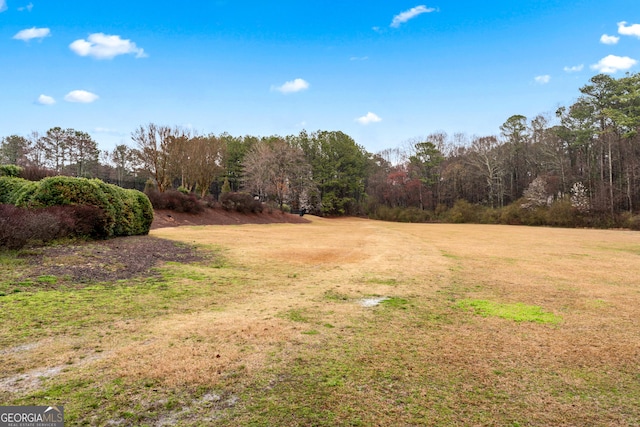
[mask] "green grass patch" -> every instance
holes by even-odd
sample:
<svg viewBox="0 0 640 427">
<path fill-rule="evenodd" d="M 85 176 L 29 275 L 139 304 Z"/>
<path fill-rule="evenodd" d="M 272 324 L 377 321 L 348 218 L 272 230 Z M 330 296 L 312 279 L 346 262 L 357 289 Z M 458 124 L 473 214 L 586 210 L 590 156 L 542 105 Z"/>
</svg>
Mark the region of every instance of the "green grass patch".
<svg viewBox="0 0 640 427">
<path fill-rule="evenodd" d="M 332 290 L 328 290 L 324 292 L 323 297 L 324 299 L 332 301 L 348 301 L 349 297 L 345 294 Z"/>
<path fill-rule="evenodd" d="M 385 307 L 393 308 L 406 309 L 409 302 L 407 299 L 396 297 L 390 297 L 381 301 L 380 304 L 381 305 Z"/>
<path fill-rule="evenodd" d="M 158 270 L 164 277 L 155 277 L 124 281 L 113 284 L 97 284 L 78 289 L 70 287 L 53 290 L 40 291 L 13 289 L 0 298 L 0 347 L 52 334 L 67 333 L 84 328 L 111 322 L 114 319 L 149 318 L 165 314 L 169 311 L 180 310 L 188 310 L 195 308 L 193 301 L 211 300 L 212 289 L 215 285 L 207 281 L 199 280 L 200 276 L 189 271 L 191 266 L 169 266 L 170 271 L 163 269 Z"/>
<path fill-rule="evenodd" d="M 0 291 L 7 292 L 9 287 L 22 280 L 25 262 L 24 260 L 17 257 L 18 252 L 14 251 L 0 250 Z"/>
<path fill-rule="evenodd" d="M 55 284 L 58 282 L 58 278 L 56 276 L 50 275 L 43 275 L 38 277 L 37 276 L 36 280 L 38 283 Z"/>
<path fill-rule="evenodd" d="M 476 314 L 485 317 L 493 316 L 518 322 L 531 322 L 547 324 L 558 324 L 562 321 L 561 317 L 549 312 L 544 311 L 541 307 L 522 303 L 499 303 L 486 300 L 470 299 L 465 299 L 457 302 L 456 306 L 461 309 L 473 311 Z"/>
<path fill-rule="evenodd" d="M 289 320 L 296 322 L 306 323 L 310 322 L 310 318 L 302 311 L 304 310 L 292 309 L 294 310 L 290 310 L 283 315 L 283 317 Z"/>
</svg>

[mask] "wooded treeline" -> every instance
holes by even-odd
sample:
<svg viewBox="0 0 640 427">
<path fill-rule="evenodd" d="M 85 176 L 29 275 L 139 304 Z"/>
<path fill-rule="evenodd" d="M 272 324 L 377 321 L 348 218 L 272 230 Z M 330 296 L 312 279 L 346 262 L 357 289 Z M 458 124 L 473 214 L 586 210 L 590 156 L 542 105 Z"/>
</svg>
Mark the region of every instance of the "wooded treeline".
<svg viewBox="0 0 640 427">
<path fill-rule="evenodd" d="M 325 215 L 367 215 L 387 219 L 422 220 L 439 219 L 456 212 L 468 219 L 469 204 L 475 206 L 474 221 L 518 223 L 553 223 L 549 216 L 565 215 L 591 219 L 578 224 L 612 226 L 628 220 L 640 208 L 640 74 L 627 75 L 618 79 L 601 73 L 595 76 L 582 88 L 576 102 L 549 114 L 528 118 L 519 114 L 509 117 L 500 128 L 500 135 L 476 136 L 438 132 L 408 142 L 402 147 L 371 154 L 349 136 L 339 131 L 302 132 L 297 135 L 268 137 L 194 134 L 187 129 L 150 124 L 141 126 L 132 133 L 132 145 L 118 145 L 110 152 L 101 152 L 88 134 L 71 129 L 54 128 L 41 135 L 35 132 L 28 137 L 10 136 L 3 138 L 0 147 L 0 163 L 21 165 L 28 170 L 50 170 L 57 174 L 95 177 L 127 187 L 139 187 L 149 180 L 161 191 L 179 187 L 181 191 L 217 197 L 221 191 L 244 191 L 284 208 L 301 209 Z M 403 217 L 400 212 L 413 212 Z"/>
</svg>

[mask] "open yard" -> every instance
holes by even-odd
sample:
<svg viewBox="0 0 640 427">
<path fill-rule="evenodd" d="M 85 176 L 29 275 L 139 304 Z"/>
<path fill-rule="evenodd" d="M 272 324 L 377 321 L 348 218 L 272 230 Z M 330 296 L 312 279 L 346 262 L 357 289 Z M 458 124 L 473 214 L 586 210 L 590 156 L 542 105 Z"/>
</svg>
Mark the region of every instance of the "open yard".
<svg viewBox="0 0 640 427">
<path fill-rule="evenodd" d="M 108 251 L 119 252 L 116 240 L 81 254 L 60 253 L 0 254 L 0 402 L 4 405 L 64 405 L 67 425 L 126 426 L 469 426 L 640 426 L 640 236 L 639 232 L 472 225 L 389 223 L 365 220 L 312 218 L 309 224 L 284 224 L 158 228 L 140 241 L 162 238 L 181 243 L 162 245 L 172 255 L 152 270 L 118 276 L 138 256 L 135 250 L 111 263 Z M 59 267 L 66 265 L 92 265 L 110 274 L 71 275 Z"/>
</svg>

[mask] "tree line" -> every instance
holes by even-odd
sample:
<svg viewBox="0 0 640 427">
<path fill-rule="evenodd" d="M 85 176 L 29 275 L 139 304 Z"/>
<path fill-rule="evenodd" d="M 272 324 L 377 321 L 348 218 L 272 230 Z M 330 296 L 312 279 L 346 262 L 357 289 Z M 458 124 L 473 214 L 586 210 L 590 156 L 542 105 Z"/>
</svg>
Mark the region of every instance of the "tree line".
<svg viewBox="0 0 640 427">
<path fill-rule="evenodd" d="M 3 138 L 0 147 L 0 162 L 76 176 L 96 177 L 124 186 L 137 186 L 149 181 L 160 191 L 177 188 L 204 197 L 210 194 L 216 197 L 223 191 L 246 192 L 264 201 L 270 201 L 282 208 L 302 209 L 324 215 L 366 215 L 384 217 L 384 212 L 410 210 L 424 213 L 420 218 L 433 219 L 463 203 L 471 204 L 491 216 L 502 215 L 506 212 L 538 212 L 563 206 L 574 214 L 597 219 L 612 226 L 622 215 L 634 215 L 640 203 L 640 74 L 628 74 L 618 79 L 601 73 L 591 78 L 573 104 L 559 109 L 553 114 L 543 114 L 530 118 L 515 114 L 500 125 L 500 135 L 474 136 L 436 132 L 407 142 L 402 146 L 370 154 L 349 136 L 339 131 L 301 132 L 297 135 L 260 137 L 223 134 L 200 135 L 183 128 L 149 124 L 140 126 L 131 133 L 131 145 L 119 144 L 111 152 L 101 152 L 88 134 L 71 129 L 52 128 L 42 135 L 35 132 L 27 137 L 13 135 Z"/>
</svg>

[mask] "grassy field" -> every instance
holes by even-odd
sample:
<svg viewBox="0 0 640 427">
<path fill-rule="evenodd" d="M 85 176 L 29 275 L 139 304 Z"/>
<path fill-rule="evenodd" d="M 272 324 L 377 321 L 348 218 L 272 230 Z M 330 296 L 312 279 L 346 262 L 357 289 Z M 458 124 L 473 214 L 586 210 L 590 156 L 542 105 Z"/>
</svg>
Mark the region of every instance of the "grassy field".
<svg viewBox="0 0 640 427">
<path fill-rule="evenodd" d="M 0 404 L 64 405 L 67 425 L 169 426 L 640 426 L 640 236 L 637 232 L 472 225 L 402 224 L 353 219 L 315 219 L 309 224 L 289 224 L 166 228 L 153 231 L 151 235 L 197 245 L 215 254 L 207 262 L 165 264 L 154 277 L 75 286 L 55 286 L 56 276 L 41 276 L 24 292 L 6 292 L 0 299 Z M 0 270 L 6 287 L 24 266 L 15 254 L 0 255 Z"/>
</svg>

